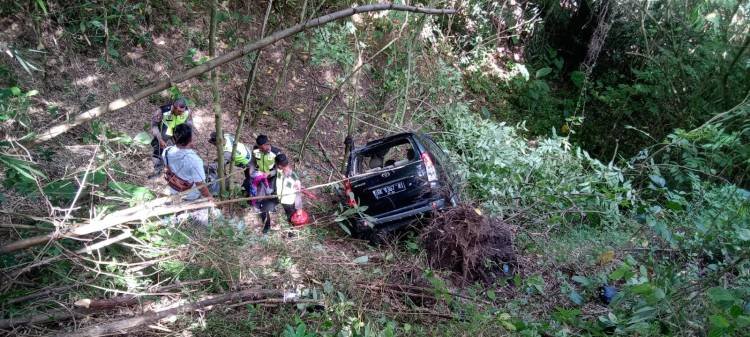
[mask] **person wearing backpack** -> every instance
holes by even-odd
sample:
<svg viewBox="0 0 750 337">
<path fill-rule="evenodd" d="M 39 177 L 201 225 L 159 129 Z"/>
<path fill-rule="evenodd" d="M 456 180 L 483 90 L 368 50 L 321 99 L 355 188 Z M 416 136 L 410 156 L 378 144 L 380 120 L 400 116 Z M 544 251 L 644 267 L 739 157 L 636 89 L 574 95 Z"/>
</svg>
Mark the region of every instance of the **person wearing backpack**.
<svg viewBox="0 0 750 337">
<path fill-rule="evenodd" d="M 180 124 L 175 127 L 172 136 L 175 145 L 166 147 L 163 152 L 162 158 L 166 164 L 165 178 L 169 186 L 172 195 L 178 194 L 186 192 L 181 200 L 190 201 L 203 197 L 213 200 L 211 193 L 205 183 L 206 177 L 203 161 L 192 148 L 193 138 L 193 134 L 191 126 L 187 124 Z"/>
</svg>

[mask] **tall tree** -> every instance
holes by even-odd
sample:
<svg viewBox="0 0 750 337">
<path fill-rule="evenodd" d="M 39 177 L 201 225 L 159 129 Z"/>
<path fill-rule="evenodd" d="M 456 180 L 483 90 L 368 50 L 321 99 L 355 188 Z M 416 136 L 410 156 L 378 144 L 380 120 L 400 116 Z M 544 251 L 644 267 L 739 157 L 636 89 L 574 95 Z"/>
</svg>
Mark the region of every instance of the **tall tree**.
<svg viewBox="0 0 750 337">
<path fill-rule="evenodd" d="M 218 84 L 218 69 L 213 69 L 211 72 L 211 81 L 213 101 L 213 107 L 215 119 L 216 142 L 218 173 L 219 181 L 223 181 L 224 176 L 224 166 L 223 153 L 224 141 L 222 124 L 222 120 L 219 89 Z M 215 57 L 216 53 L 217 7 L 217 0 L 212 0 L 210 13 L 211 17 L 210 21 L 209 42 L 209 55 L 212 60 Z M 220 196 L 224 194 L 225 188 L 225 183 L 223 182 L 220 185 Z"/>
</svg>

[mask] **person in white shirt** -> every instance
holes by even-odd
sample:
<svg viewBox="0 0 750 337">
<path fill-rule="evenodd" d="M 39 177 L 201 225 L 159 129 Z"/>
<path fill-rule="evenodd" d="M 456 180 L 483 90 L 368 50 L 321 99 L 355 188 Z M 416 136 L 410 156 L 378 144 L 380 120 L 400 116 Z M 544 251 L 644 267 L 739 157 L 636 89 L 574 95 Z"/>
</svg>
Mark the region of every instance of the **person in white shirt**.
<svg viewBox="0 0 750 337">
<path fill-rule="evenodd" d="M 292 216 L 296 210 L 301 208 L 301 198 L 299 193 L 302 189 L 301 181 L 298 176 L 294 171 L 286 155 L 282 153 L 275 157 L 275 174 L 272 180 L 272 194 L 275 198 L 263 200 L 260 209 L 260 213 L 263 224 L 263 233 L 267 234 L 271 226 L 270 212 L 274 211 L 277 204 L 280 203 L 283 207 L 288 221 L 291 221 Z"/>
</svg>

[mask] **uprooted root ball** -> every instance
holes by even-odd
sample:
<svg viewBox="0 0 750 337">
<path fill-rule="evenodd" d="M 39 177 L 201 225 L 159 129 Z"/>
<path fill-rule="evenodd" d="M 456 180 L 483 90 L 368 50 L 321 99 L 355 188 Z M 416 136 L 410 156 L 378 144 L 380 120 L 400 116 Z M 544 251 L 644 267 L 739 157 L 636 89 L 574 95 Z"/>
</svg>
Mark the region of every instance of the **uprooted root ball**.
<svg viewBox="0 0 750 337">
<path fill-rule="evenodd" d="M 466 281 L 472 282 L 479 281 L 489 284 L 493 283 L 496 279 L 511 272 L 516 264 L 516 258 L 512 242 L 512 234 L 501 220 L 482 216 L 474 207 L 467 205 L 461 205 L 439 215 L 435 217 L 423 232 L 421 237 L 427 250 L 430 266 L 437 269 L 448 269 L 461 274 Z"/>
</svg>

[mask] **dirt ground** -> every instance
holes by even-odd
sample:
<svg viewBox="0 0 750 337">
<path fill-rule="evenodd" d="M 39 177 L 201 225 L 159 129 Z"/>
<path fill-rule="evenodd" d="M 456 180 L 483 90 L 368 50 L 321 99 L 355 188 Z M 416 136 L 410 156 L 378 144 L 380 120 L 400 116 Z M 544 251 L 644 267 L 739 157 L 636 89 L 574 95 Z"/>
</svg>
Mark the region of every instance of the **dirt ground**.
<svg viewBox="0 0 750 337">
<path fill-rule="evenodd" d="M 194 20 L 186 27 L 176 28 L 153 35 L 150 48 L 132 47 L 120 50 L 121 59 L 103 63 L 104 51 L 87 49 L 85 54 L 66 46 L 82 41 L 60 41 L 58 33 L 50 29 L 43 31 L 40 38 L 47 50 L 32 60 L 44 71 L 28 74 L 7 58 L 0 59 L 8 69 L 13 69 L 23 90 L 39 90 L 38 95 L 32 97 L 30 115 L 32 130 L 39 130 L 72 118 L 76 115 L 100 104 L 131 94 L 151 83 L 169 78 L 191 67 L 184 59 L 186 51 L 194 45 L 185 38 L 207 31 L 205 20 Z M 344 75 L 338 66 L 310 64 L 309 57 L 296 55 L 292 56 L 286 79 L 270 107 L 264 108 L 283 66 L 285 54 L 292 42 L 285 40 L 264 48 L 252 97 L 252 104 L 239 139 L 251 147 L 257 134 L 269 134 L 272 144 L 282 149 L 295 161 L 299 159 L 298 149 L 311 117 L 333 90 L 336 80 Z M 322 155 L 319 144 L 323 146 L 328 157 L 338 166 L 343 160 L 343 141 L 346 130 L 344 116 L 348 108 L 344 98 L 340 95 L 318 122 L 307 145 L 304 163 L 296 163 L 297 171 L 307 186 L 326 182 L 337 177 L 330 164 Z M 92 130 L 90 125 L 83 125 L 42 146 L 53 153 L 52 157 L 38 159 L 43 170 L 52 178 L 59 178 L 86 167 L 91 158 L 93 146 L 82 145 L 86 134 Z M 209 76 L 206 74 L 176 85 L 181 93 L 190 100 L 197 136 L 194 148 L 206 163 L 214 160 L 215 148 L 207 142 L 208 135 L 215 127 Z M 237 125 L 248 67 L 242 59 L 219 68 L 223 130 L 233 133 Z M 170 101 L 166 91 L 102 116 L 97 120 L 115 132 L 122 132 L 132 137 L 145 130 L 153 112 L 161 105 Z M 149 146 L 143 146 L 137 151 L 117 149 L 116 154 L 123 169 L 118 179 L 164 193 L 166 186 L 161 179 L 146 179 L 152 171 Z M 20 23 L 12 18 L 5 18 L 0 23 L 0 35 L 4 41 L 31 40 L 35 34 L 30 23 Z M 360 144 L 384 134 L 383 130 L 360 123 L 355 133 L 355 142 Z M 243 41 L 252 41 L 258 37 L 259 29 L 257 22 L 241 32 Z M 218 44 L 217 54 L 223 54 L 233 49 L 223 41 Z M 368 76 L 361 76 L 359 93 L 370 85 Z M 254 128 L 249 125 L 252 113 L 260 115 L 258 126 Z M 192 60 L 198 60 L 206 52 L 199 50 Z M 364 96 L 359 104 L 372 104 Z M 255 9 L 261 12 L 261 4 L 257 3 Z M 24 208 L 20 200 L 18 207 Z"/>
</svg>

